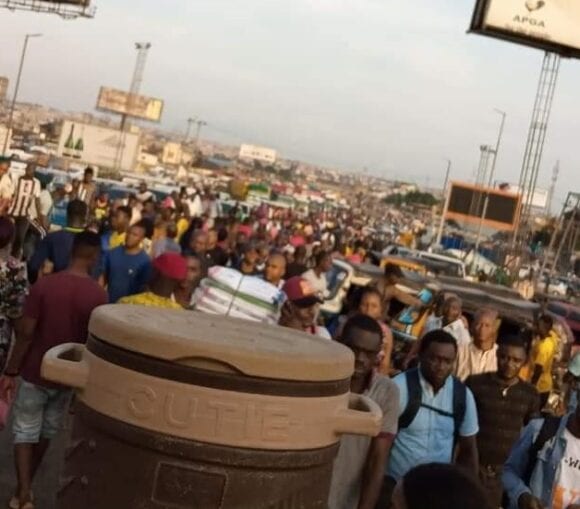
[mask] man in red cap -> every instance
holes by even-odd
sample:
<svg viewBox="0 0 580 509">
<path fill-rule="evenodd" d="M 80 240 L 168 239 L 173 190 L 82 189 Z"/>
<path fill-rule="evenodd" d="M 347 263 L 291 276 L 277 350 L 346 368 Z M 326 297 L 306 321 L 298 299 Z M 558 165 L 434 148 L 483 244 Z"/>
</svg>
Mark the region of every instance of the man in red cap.
<svg viewBox="0 0 580 509">
<path fill-rule="evenodd" d="M 315 335 L 325 339 L 332 339 L 327 329 L 316 324 L 322 300 L 314 291 L 309 282 L 298 276 L 287 279 L 282 289 L 286 295 L 288 300 L 284 303 L 279 321 L 279 325 Z"/>
<path fill-rule="evenodd" d="M 181 305 L 176 302 L 173 295 L 187 275 L 187 263 L 184 257 L 176 253 L 168 252 L 161 255 L 153 260 L 153 273 L 148 285 L 148 291 L 120 299 L 118 303 L 127 304 L 133 304 L 168 309 L 183 309 Z"/>
</svg>

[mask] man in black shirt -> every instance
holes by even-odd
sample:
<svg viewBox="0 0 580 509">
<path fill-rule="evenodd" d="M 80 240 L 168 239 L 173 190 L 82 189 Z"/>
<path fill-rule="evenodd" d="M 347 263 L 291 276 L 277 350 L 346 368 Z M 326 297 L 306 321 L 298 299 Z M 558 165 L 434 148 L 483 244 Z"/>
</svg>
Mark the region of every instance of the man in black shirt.
<svg viewBox="0 0 580 509">
<path fill-rule="evenodd" d="M 501 339 L 497 352 L 498 371 L 470 376 L 465 382 L 474 395 L 478 413 L 480 430 L 477 439 L 480 464 L 479 473 L 482 484 L 487 491 L 491 507 L 501 507 L 503 488 L 501 478 L 502 468 L 510 452 L 512 446 L 518 438 L 522 429 L 530 420 L 539 416 L 539 395 L 535 387 L 519 378 L 518 374 L 527 359 L 526 345 L 523 339 L 517 336 L 510 336 Z"/>
<path fill-rule="evenodd" d="M 295 250 L 294 257 L 293 261 L 287 265 L 286 272 L 284 277 L 286 280 L 292 277 L 301 276 L 308 270 L 306 263 L 307 251 L 305 246 L 298 246 Z"/>
</svg>

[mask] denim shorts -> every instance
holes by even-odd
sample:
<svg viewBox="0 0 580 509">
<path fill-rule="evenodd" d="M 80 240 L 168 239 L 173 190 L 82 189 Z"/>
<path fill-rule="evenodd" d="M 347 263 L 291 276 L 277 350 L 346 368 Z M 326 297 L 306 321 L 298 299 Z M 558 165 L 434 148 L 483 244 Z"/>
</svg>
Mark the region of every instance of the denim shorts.
<svg viewBox="0 0 580 509">
<path fill-rule="evenodd" d="M 53 389 L 32 384 L 21 379 L 16 396 L 12 407 L 14 443 L 38 443 L 40 438 L 53 439 L 60 430 L 71 393 L 70 389 Z"/>
</svg>

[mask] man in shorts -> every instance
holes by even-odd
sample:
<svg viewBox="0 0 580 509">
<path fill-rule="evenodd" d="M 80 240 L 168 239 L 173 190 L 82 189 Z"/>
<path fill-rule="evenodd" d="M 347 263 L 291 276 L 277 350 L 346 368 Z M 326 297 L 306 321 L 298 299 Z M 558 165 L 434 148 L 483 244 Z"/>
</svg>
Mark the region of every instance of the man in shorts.
<svg viewBox="0 0 580 509">
<path fill-rule="evenodd" d="M 39 279 L 32 287 L 26 301 L 21 325 L 17 333 L 16 341 L 0 381 L 0 392 L 4 395 L 14 394 L 16 387 L 16 376 L 21 378 L 13 405 L 14 456 L 18 483 L 15 495 L 8 505 L 12 509 L 34 509 L 31 491 L 33 479 L 51 440 L 58 433 L 70 395 L 70 390 L 42 379 L 41 366 L 44 354 L 53 347 L 68 342 L 84 342 L 88 334 L 88 324 L 91 313 L 97 306 L 107 303 L 107 293 L 89 276 L 100 257 L 100 237 L 92 232 L 81 232 L 74 237 L 71 262 L 68 269 Z"/>
</svg>

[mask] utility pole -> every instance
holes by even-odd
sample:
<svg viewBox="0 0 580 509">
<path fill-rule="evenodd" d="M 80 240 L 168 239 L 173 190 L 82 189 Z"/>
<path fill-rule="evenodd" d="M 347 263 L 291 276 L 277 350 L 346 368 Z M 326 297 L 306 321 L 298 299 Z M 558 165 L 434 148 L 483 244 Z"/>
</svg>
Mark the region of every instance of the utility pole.
<svg viewBox="0 0 580 509">
<path fill-rule="evenodd" d="M 487 184 L 484 183 L 488 189 L 493 185 L 493 180 L 495 173 L 497 158 L 502 139 L 507 114 L 500 110 L 496 109 L 494 111 L 501 115 L 502 117 L 498 134 L 495 151 L 494 152 L 492 165 Z M 474 259 L 478 252 L 481 238 L 483 224 L 489 204 L 489 193 L 486 189 L 484 200 L 483 208 L 479 223 L 474 250 Z M 473 264 L 474 270 L 478 268 Z"/>
<path fill-rule="evenodd" d="M 187 127 L 185 137 L 185 142 L 189 141 L 191 134 L 192 127 L 195 122 L 196 122 L 197 118 L 198 117 L 193 117 L 192 119 L 191 117 L 187 119 Z"/>
<path fill-rule="evenodd" d="M 196 132 L 194 142 L 194 151 L 197 151 L 202 127 L 207 126 L 207 122 L 204 121 L 200 119 L 195 120 L 196 127 Z"/>
<path fill-rule="evenodd" d="M 547 201 L 545 211 L 545 216 L 549 216 L 551 212 L 551 208 L 555 193 L 555 190 L 559 176 L 560 166 L 560 161 L 558 160 L 555 165 L 553 172 Z"/>
<path fill-rule="evenodd" d="M 5 156 L 9 147 L 9 140 L 11 136 L 11 132 L 13 127 L 13 122 L 15 109 L 22 75 L 23 67 L 27 51 L 28 43 L 29 39 L 32 38 L 40 37 L 44 34 L 36 33 L 34 34 L 26 34 L 25 36 L 23 48 L 21 54 L 15 89 L 10 108 L 7 126 L 7 130 L 3 145 L 2 155 Z"/>
<path fill-rule="evenodd" d="M 451 166 L 452 164 L 450 159 L 447 159 L 447 166 L 444 183 L 443 190 L 443 194 L 444 204 L 443 208 L 441 212 L 441 216 L 438 230 L 436 240 L 436 245 L 441 245 L 442 237 L 444 228 L 445 218 L 448 209 L 449 203 L 450 190 L 448 188 Z"/>
</svg>

